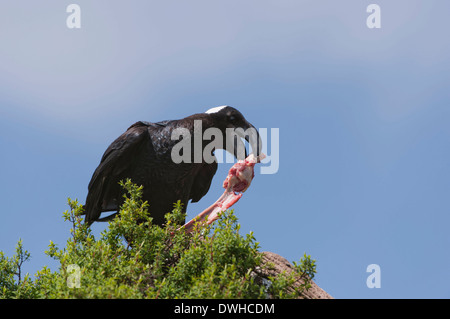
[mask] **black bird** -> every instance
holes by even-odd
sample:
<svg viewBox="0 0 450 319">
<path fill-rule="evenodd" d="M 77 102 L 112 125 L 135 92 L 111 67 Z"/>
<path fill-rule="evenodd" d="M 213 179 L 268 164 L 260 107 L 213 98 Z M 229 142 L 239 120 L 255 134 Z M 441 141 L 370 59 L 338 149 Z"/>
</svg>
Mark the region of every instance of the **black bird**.
<svg viewBox="0 0 450 319">
<path fill-rule="evenodd" d="M 149 202 L 149 212 L 153 219 L 154 224 L 161 225 L 165 222 L 164 215 L 173 209 L 173 204 L 180 200 L 185 211 L 189 201 L 198 202 L 208 191 L 217 168 L 217 160 L 212 153 L 215 149 L 222 148 L 232 153 L 236 158 L 241 159 L 247 155 L 241 137 L 251 144 L 253 152 L 259 155 L 261 146 L 261 142 L 257 131 L 253 125 L 249 123 L 239 111 L 229 106 L 223 106 L 210 109 L 205 113 L 195 114 L 179 120 L 172 120 L 153 123 L 140 121 L 131 126 L 108 147 L 92 177 L 88 187 L 88 193 L 85 206 L 85 222 L 89 225 L 96 221 L 104 221 L 109 220 L 115 216 L 123 202 L 123 188 L 119 185 L 120 181 L 130 178 L 133 183 L 143 186 L 143 200 Z M 212 156 L 212 160 L 198 156 L 199 147 L 193 144 L 199 141 L 195 134 L 202 136 L 205 130 L 215 127 L 222 136 L 222 141 L 215 141 L 216 136 L 210 140 L 201 140 L 201 153 L 208 146 L 206 155 Z M 244 134 L 238 129 L 233 136 L 228 129 L 241 128 L 253 134 Z M 116 213 L 106 217 L 100 218 L 102 212 L 117 211 Z M 184 141 L 191 146 L 180 151 L 180 143 Z M 174 156 L 191 159 L 180 162 L 180 158 L 174 160 Z M 183 152 L 190 149 L 191 153 L 188 157 Z M 184 135 L 180 137 L 180 133 L 190 134 L 190 139 Z M 177 144 L 177 152 L 172 152 Z M 218 143 L 211 146 L 212 141 Z M 242 146 L 245 153 L 241 152 Z M 179 137 L 174 139 L 173 135 Z"/>
</svg>

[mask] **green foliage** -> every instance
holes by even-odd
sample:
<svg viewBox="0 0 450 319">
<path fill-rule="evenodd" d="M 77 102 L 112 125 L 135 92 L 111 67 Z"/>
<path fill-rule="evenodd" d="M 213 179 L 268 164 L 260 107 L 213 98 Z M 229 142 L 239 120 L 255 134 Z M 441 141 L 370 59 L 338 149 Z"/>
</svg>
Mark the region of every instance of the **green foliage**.
<svg viewBox="0 0 450 319">
<path fill-rule="evenodd" d="M 60 249 L 51 241 L 46 254 L 59 262 L 60 266 L 59 271 L 53 272 L 46 267 L 36 273 L 34 282 L 26 275 L 23 279 L 20 271 L 22 263 L 30 258 L 29 252 L 23 250 L 21 240 L 18 244 L 15 256 L 9 259 L 0 252 L 0 298 L 268 298 L 292 298 L 300 296 L 304 289 L 308 289 L 310 280 L 315 276 L 315 262 L 305 255 L 300 264 L 294 263 L 296 272 L 268 278 L 271 284 L 261 284 L 261 280 L 257 275 L 263 267 L 259 246 L 252 233 L 243 236 L 239 234 L 240 226 L 232 211 L 224 212 L 214 226 L 210 225 L 198 224 L 191 233 L 186 234 L 180 227 L 185 218 L 180 203 L 176 203 L 172 212 L 166 215 L 166 224 L 162 227 L 152 224 L 152 219 L 148 213 L 148 203 L 141 200 L 142 188 L 132 184 L 129 180 L 121 185 L 129 192 L 121 208 L 120 215 L 110 222 L 108 227 L 97 240 L 89 229 L 82 221 L 83 206 L 77 202 L 69 199 L 70 210 L 63 213 L 64 219 L 72 224 L 71 235 L 65 248 Z M 294 284 L 300 278 L 304 281 L 299 287 L 293 288 Z"/>
<path fill-rule="evenodd" d="M 280 274 L 275 277 L 271 276 L 269 278 L 272 284 L 268 292 L 272 298 L 297 298 L 302 296 L 303 291 L 308 290 L 311 286 L 311 282 L 316 273 L 316 269 L 315 260 L 312 260 L 310 255 L 306 255 L 305 253 L 299 264 L 295 261 L 293 262 L 295 271 L 290 273 L 284 273 Z"/>
<path fill-rule="evenodd" d="M 28 274 L 26 274 L 22 279 L 22 264 L 31 258 L 29 252 L 23 249 L 22 240 L 19 240 L 16 249 L 15 255 L 11 258 L 6 257 L 3 252 L 0 251 L 0 298 L 29 298 L 35 296 L 35 287 Z M 17 282 L 15 278 L 15 277 L 17 277 Z"/>
</svg>

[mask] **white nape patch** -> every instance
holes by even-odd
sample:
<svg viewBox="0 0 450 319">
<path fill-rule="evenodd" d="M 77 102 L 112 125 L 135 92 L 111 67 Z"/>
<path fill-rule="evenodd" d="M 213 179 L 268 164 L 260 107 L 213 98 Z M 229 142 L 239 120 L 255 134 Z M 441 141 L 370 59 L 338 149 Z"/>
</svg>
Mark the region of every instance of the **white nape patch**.
<svg viewBox="0 0 450 319">
<path fill-rule="evenodd" d="M 209 114 L 213 113 L 217 113 L 218 112 L 224 108 L 227 107 L 226 105 L 224 106 L 220 106 L 212 108 L 206 111 L 205 113 Z"/>
</svg>

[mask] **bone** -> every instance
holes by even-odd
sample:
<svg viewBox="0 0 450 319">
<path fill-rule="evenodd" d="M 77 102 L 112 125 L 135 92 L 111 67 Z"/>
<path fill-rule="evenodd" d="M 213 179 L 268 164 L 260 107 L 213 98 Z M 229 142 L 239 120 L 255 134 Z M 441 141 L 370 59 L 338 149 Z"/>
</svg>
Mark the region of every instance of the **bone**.
<svg viewBox="0 0 450 319">
<path fill-rule="evenodd" d="M 249 188 L 253 178 L 254 178 L 254 166 L 267 156 L 263 154 L 257 156 L 250 154 L 245 160 L 241 160 L 232 166 L 226 178 L 223 183 L 225 190 L 216 202 L 203 211 L 183 226 L 186 232 L 191 232 L 193 229 L 196 223 L 203 222 L 210 224 L 219 218 L 220 214 L 234 205 L 242 197 L 244 192 Z"/>
</svg>

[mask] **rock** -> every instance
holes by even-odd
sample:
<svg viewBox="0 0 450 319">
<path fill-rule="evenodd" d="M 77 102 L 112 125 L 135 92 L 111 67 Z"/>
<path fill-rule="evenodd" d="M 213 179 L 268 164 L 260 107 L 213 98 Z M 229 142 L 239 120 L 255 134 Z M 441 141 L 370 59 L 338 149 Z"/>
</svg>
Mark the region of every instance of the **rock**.
<svg viewBox="0 0 450 319">
<path fill-rule="evenodd" d="M 282 273 L 282 272 L 291 273 L 295 270 L 293 266 L 286 258 L 272 252 L 263 252 L 263 264 L 271 263 L 267 267 L 263 267 L 263 269 L 259 269 L 257 275 L 261 280 L 262 284 L 264 284 L 269 276 L 275 276 Z M 311 281 L 311 287 L 307 290 L 302 293 L 301 299 L 335 299 L 318 286 L 315 282 Z M 295 284 L 295 288 L 299 286 L 303 283 L 303 280 L 299 278 Z"/>
</svg>

